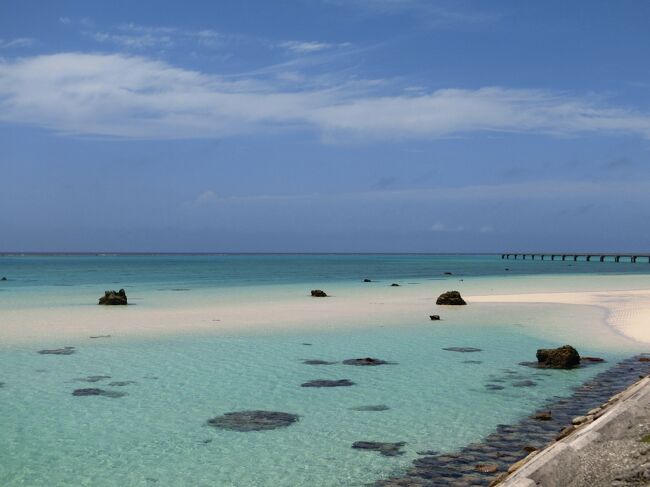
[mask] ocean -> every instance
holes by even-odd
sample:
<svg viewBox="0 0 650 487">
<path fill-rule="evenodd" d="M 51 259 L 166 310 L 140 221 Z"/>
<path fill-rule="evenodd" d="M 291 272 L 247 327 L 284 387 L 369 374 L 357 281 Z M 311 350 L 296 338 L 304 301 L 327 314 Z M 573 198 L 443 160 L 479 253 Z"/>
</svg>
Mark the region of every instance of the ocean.
<svg viewBox="0 0 650 487">
<path fill-rule="evenodd" d="M 0 486 L 362 486 L 401 472 L 423 452 L 450 452 L 482 439 L 498 426 L 525 418 L 551 398 L 570 395 L 575 388 L 617 361 L 641 350 L 636 343 L 607 329 L 603 311 L 595 307 L 548 305 L 475 305 L 471 303 L 439 322 L 417 319 L 410 313 L 387 314 L 385 319 L 354 327 L 344 315 L 326 326 L 218 332 L 178 332 L 174 334 L 55 340 L 50 336 L 0 344 Z M 395 292 L 408 293 L 410 289 L 443 289 L 461 288 L 463 292 L 546 289 L 550 280 L 560 289 L 619 287 L 633 289 L 650 278 L 650 264 L 503 260 L 499 256 L 381 255 L 69 255 L 59 256 L 0 256 L 0 310 L 0 331 L 9 311 L 42 309 L 43 327 L 68 308 L 97 311 L 96 301 L 105 289 L 124 288 L 138 310 L 181 310 L 225 301 L 243 306 L 255 306 L 255 296 L 281 301 L 287 296 L 302 295 L 317 287 L 352 296 L 400 283 Z M 545 371 L 520 366 L 519 362 L 534 360 L 536 349 L 561 345 L 566 341 L 576 345 L 582 354 L 603 357 L 607 362 L 569 371 Z M 207 420 L 232 412 L 259 410 L 295 414 L 296 421 L 278 428 L 258 431 L 235 431 L 211 426 Z M 357 441 L 404 443 L 399 455 L 390 456 L 351 447 Z M 343 359 L 376 357 L 390 363 L 363 367 L 343 364 Z M 346 387 L 301 387 L 311 380 L 346 380 L 354 384 Z M 39 350 L 75 347 L 70 355 L 40 354 Z M 108 395 L 72 395 L 77 389 L 102 389 Z M 328 363 L 308 365 L 306 359 Z"/>
</svg>

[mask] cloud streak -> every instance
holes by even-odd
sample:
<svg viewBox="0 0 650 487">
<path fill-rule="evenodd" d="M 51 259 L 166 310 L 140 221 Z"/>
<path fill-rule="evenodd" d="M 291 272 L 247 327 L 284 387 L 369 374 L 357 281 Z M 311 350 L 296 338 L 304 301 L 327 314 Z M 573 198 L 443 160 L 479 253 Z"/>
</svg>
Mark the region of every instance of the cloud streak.
<svg viewBox="0 0 650 487">
<path fill-rule="evenodd" d="M 226 77 L 189 70 L 144 57 L 119 54 L 60 53 L 13 60 L 0 60 L 0 122 L 34 125 L 65 134 L 160 139 L 205 138 L 287 130 L 307 130 L 325 136 L 326 140 L 428 139 L 489 132 L 528 133 L 561 136 L 625 134 L 650 138 L 650 115 L 630 108 L 610 106 L 595 98 L 569 96 L 544 90 L 491 87 L 476 89 L 442 89 L 431 92 L 396 95 L 379 94 L 374 83 L 333 83 L 323 87 L 291 90 L 271 79 L 263 77 Z"/>
</svg>

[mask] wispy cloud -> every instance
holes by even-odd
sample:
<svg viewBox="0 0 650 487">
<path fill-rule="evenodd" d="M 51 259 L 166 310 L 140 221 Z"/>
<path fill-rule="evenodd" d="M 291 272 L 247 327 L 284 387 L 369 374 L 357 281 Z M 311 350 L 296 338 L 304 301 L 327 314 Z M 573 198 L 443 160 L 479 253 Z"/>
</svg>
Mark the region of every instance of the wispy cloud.
<svg viewBox="0 0 650 487">
<path fill-rule="evenodd" d="M 355 9 L 367 15 L 387 15 L 406 14 L 411 15 L 414 19 L 422 24 L 432 28 L 469 28 L 492 24 L 499 21 L 503 15 L 499 12 L 485 7 L 486 3 L 477 8 L 477 3 L 469 3 L 463 0 L 322 0 L 326 3 Z"/>
<path fill-rule="evenodd" d="M 22 38 L 18 38 L 7 40 L 0 39 L 0 49 L 22 48 L 29 47 L 35 44 L 36 40 L 32 38 L 24 37 L 20 37 Z"/>
<path fill-rule="evenodd" d="M 564 95 L 543 90 L 491 87 L 476 89 L 444 89 L 431 92 L 392 96 L 379 94 L 374 83 L 333 81 L 327 86 L 307 90 L 308 82 L 293 90 L 268 77 L 224 77 L 179 68 L 164 62 L 137 56 L 98 54 L 63 53 L 0 61 L 0 121 L 30 124 L 64 133 L 139 138 L 199 138 L 284 130 L 310 130 L 338 140 L 343 139 L 359 140 L 419 138 L 427 139 L 490 132 L 528 133 L 561 136 L 624 134 L 650 138 L 650 115 L 630 108 L 611 106 L 597 98 Z"/>
<path fill-rule="evenodd" d="M 149 48 L 168 48 L 176 45 L 171 36 L 167 35 L 156 35 L 149 33 L 144 33 L 135 35 L 121 34 L 114 34 L 102 32 L 87 33 L 95 40 L 101 43 L 111 43 L 126 48 L 139 50 Z"/>
<path fill-rule="evenodd" d="M 283 41 L 278 44 L 279 47 L 284 48 L 295 53 L 311 53 L 336 48 L 342 48 L 351 46 L 351 43 L 337 43 L 337 44 L 313 41 Z"/>
</svg>

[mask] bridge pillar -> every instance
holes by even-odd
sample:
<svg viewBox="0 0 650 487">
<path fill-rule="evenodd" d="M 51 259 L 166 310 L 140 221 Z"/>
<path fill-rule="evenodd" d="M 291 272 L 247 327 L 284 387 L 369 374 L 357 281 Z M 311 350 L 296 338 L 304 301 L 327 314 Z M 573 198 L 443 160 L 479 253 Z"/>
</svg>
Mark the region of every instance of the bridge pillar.
<svg viewBox="0 0 650 487">
<path fill-rule="evenodd" d="M 562 261 L 565 261 L 566 257 L 566 255 L 562 255 Z"/>
<path fill-rule="evenodd" d="M 615 256 L 615 261 L 617 264 L 620 260 L 620 256 Z"/>
<path fill-rule="evenodd" d="M 636 263 L 637 256 L 631 256 L 631 261 L 632 263 Z"/>
<path fill-rule="evenodd" d="M 578 260 L 578 255 L 574 255 L 574 259 L 573 257 L 574 262 Z"/>
<path fill-rule="evenodd" d="M 605 256 L 603 255 L 601 256 L 600 257 L 600 262 L 604 262 L 605 258 Z"/>
<path fill-rule="evenodd" d="M 586 256 L 586 261 L 589 262 L 590 262 L 591 256 L 589 255 Z"/>
</svg>

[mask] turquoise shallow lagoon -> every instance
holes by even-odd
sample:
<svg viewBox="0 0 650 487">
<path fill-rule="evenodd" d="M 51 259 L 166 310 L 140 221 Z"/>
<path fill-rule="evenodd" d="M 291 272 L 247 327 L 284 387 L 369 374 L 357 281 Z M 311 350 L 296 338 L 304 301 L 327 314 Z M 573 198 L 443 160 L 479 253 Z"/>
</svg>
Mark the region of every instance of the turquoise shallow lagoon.
<svg viewBox="0 0 650 487">
<path fill-rule="evenodd" d="M 0 486 L 359 486 L 401 471 L 423 450 L 452 451 L 489 434 L 499 423 L 511 423 L 529 414 L 551 397 L 569 395 L 575 387 L 616 361 L 640 350 L 636 344 L 607 330 L 602 311 L 591 307 L 538 305 L 471 305 L 453 322 L 394 322 L 394 316 L 382 326 L 354 327 L 342 322 L 335 329 L 223 334 L 179 334 L 161 337 L 81 338 L 63 343 L 46 340 L 0 346 Z M 169 289 L 200 286 L 198 279 L 184 256 L 181 270 L 164 261 L 167 271 L 146 282 L 128 258 L 112 257 L 104 275 L 100 258 L 49 257 L 1 258 L 2 272 L 19 284 L 0 292 L 0 311 L 34 301 L 34 306 L 97 290 L 134 272 L 130 286 L 144 289 L 139 306 L 152 306 L 150 296 L 169 294 Z M 245 433 L 214 429 L 205 423 L 208 419 L 234 410 L 276 410 L 300 415 L 299 421 L 285 429 Z M 256 273 L 273 272 L 265 285 L 285 290 L 302 283 L 329 282 L 343 289 L 354 287 L 358 275 L 375 277 L 384 262 L 373 256 L 373 268 L 355 268 L 348 278 L 327 276 L 331 256 L 324 256 L 319 267 L 310 255 L 311 263 L 300 277 L 286 278 L 279 265 Z M 519 366 L 519 362 L 533 359 L 537 348 L 561 344 L 564 339 L 578 345 L 582 354 L 602 356 L 609 362 L 571 371 L 542 371 Z M 427 273 L 394 277 L 421 283 L 451 266 L 481 289 L 480 279 L 493 284 L 506 277 L 472 272 L 467 256 L 462 263 L 438 262 Z M 392 457 L 351 449 L 353 441 L 407 442 L 402 456 Z M 304 388 L 299 385 L 312 379 L 351 379 L 355 386 L 334 388 Z M 340 364 L 343 359 L 369 356 L 397 363 L 375 367 L 357 367 Z M 75 397 L 72 390 L 91 387 L 128 393 L 122 397 Z M 73 355 L 40 355 L 38 349 L 76 346 Z M 535 266 L 515 277 L 525 283 L 539 277 Z M 233 277 L 233 298 L 251 288 Z M 203 284 L 201 296 L 214 287 L 226 287 L 227 278 L 220 276 L 216 285 Z M 478 347 L 480 352 L 462 353 L 442 350 L 448 347 Z M 355 407 L 386 404 L 386 411 L 356 411 Z M 305 365 L 305 358 L 340 362 L 332 365 Z M 92 383 L 79 380 L 93 376 L 111 376 Z M 245 265 L 255 269 L 261 255 Z M 156 269 L 155 260 L 138 269 Z M 110 386 L 113 381 L 134 381 L 126 385 Z M 534 386 L 518 387 L 520 381 L 533 381 Z M 76 277 L 65 277 L 69 265 Z M 55 285 L 68 278 L 70 286 Z M 490 391 L 488 384 L 504 387 Z"/>
</svg>

